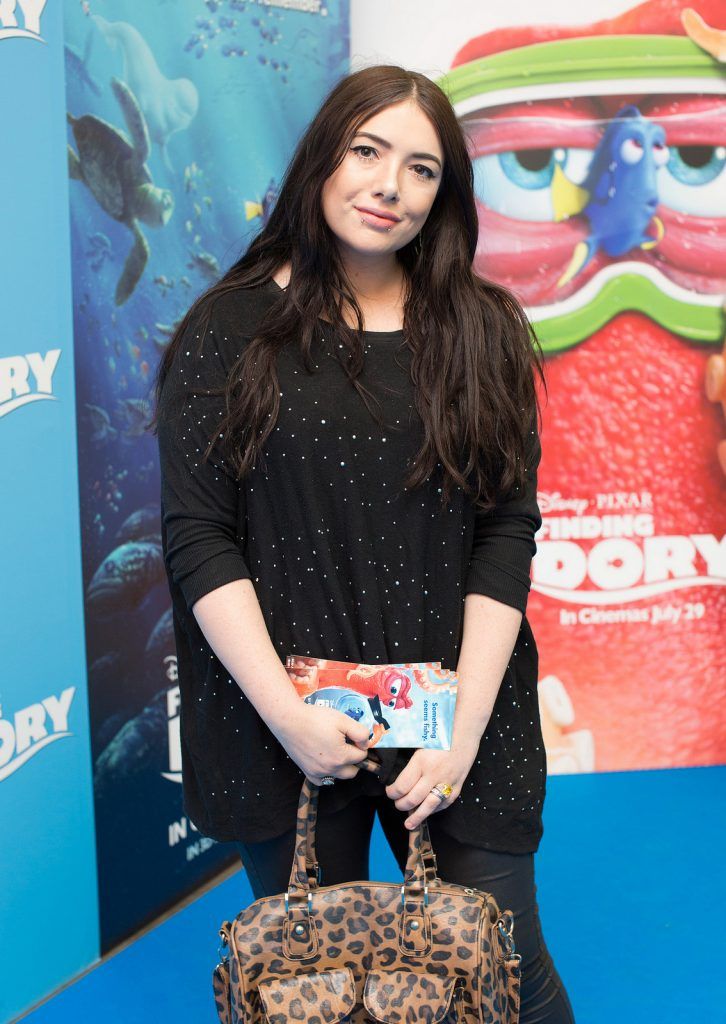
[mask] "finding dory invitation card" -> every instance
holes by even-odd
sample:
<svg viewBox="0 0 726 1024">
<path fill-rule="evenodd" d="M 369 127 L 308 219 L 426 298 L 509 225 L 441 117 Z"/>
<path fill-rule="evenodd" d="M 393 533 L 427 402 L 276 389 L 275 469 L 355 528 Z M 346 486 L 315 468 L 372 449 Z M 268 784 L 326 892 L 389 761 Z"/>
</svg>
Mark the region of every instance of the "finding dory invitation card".
<svg viewBox="0 0 726 1024">
<path fill-rule="evenodd" d="M 355 720 L 368 724 L 370 746 L 416 748 L 450 749 L 458 681 L 457 672 L 441 668 L 441 662 L 368 664 L 339 661 L 289 654 L 285 660 L 288 674 L 298 693 L 306 703 L 328 706 L 341 711 Z"/>
</svg>

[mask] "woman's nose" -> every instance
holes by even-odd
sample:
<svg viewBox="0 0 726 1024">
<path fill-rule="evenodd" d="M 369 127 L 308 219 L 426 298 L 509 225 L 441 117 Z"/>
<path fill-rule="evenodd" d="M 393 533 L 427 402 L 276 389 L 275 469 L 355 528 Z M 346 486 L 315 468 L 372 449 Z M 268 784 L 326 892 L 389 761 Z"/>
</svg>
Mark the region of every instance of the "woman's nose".
<svg viewBox="0 0 726 1024">
<path fill-rule="evenodd" d="M 399 191 L 398 182 L 395 174 L 391 172 L 388 174 L 382 174 L 378 182 L 378 187 L 374 192 L 374 196 L 380 196 L 387 201 L 395 201 L 398 197 Z"/>
</svg>

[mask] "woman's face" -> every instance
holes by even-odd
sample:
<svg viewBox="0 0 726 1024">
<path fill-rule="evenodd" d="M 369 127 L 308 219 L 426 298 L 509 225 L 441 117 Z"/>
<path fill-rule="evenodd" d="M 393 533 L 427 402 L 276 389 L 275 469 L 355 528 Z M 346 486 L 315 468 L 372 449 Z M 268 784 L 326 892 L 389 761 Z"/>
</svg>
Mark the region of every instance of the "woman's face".
<svg viewBox="0 0 726 1024">
<path fill-rule="evenodd" d="M 398 250 L 416 236 L 428 216 L 440 184 L 444 157 L 434 125 L 414 102 L 404 101 L 380 111 L 361 125 L 340 165 L 325 183 L 322 196 L 323 211 L 327 224 L 336 236 L 341 247 L 358 256 L 378 256 Z M 387 214 L 386 220 L 375 216 L 376 211 Z"/>
</svg>

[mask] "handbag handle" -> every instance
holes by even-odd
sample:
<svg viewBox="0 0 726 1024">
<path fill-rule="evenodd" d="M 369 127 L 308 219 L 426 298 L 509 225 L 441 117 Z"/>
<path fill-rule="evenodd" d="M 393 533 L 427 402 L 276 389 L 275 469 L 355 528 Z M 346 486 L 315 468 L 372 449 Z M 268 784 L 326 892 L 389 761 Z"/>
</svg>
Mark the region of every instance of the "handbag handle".
<svg viewBox="0 0 726 1024">
<path fill-rule="evenodd" d="M 297 814 L 296 843 L 288 886 L 288 900 L 295 895 L 307 901 L 311 891 L 317 887 L 317 864 L 315 844 L 319 787 L 306 776 L 302 785 Z M 436 859 L 431 843 L 427 820 L 423 819 L 417 828 L 410 830 L 408 856 L 404 874 L 404 893 L 424 892 L 426 888 L 441 885 L 441 879 L 437 876 Z"/>
</svg>

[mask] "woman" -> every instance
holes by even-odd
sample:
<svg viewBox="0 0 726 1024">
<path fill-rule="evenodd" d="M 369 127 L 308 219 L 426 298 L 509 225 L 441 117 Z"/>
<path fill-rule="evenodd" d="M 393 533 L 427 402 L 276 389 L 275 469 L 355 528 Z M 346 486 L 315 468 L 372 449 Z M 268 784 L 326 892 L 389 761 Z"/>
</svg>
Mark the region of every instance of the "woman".
<svg viewBox="0 0 726 1024">
<path fill-rule="evenodd" d="M 256 898 L 286 890 L 291 867 L 297 806 L 304 775 L 321 785 L 316 835 L 322 885 L 368 877 L 369 840 L 376 810 L 401 869 L 405 867 L 409 830 L 426 818 L 442 879 L 489 890 L 514 913 L 516 950 L 522 954 L 521 1021 L 572 1022 L 571 1006 L 543 942 L 535 899 L 533 856 L 541 838 L 546 765 L 538 712 L 536 645 L 525 614 L 539 516 L 535 477 L 540 455 L 534 370 L 544 377 L 527 316 L 508 291 L 473 275 L 472 264 L 478 237 L 472 167 L 460 126 L 444 93 L 426 77 L 395 66 L 377 66 L 347 76 L 334 88 L 298 144 L 270 219 L 244 255 L 185 316 L 159 368 L 157 418 L 162 474 L 162 535 L 172 598 L 182 703 L 181 730 L 185 808 L 202 834 L 237 843 Z M 283 666 L 287 653 L 373 663 L 439 660 L 460 674 L 451 750 L 378 750 L 367 755 L 367 727 L 340 712 L 300 702 Z"/>
</svg>

